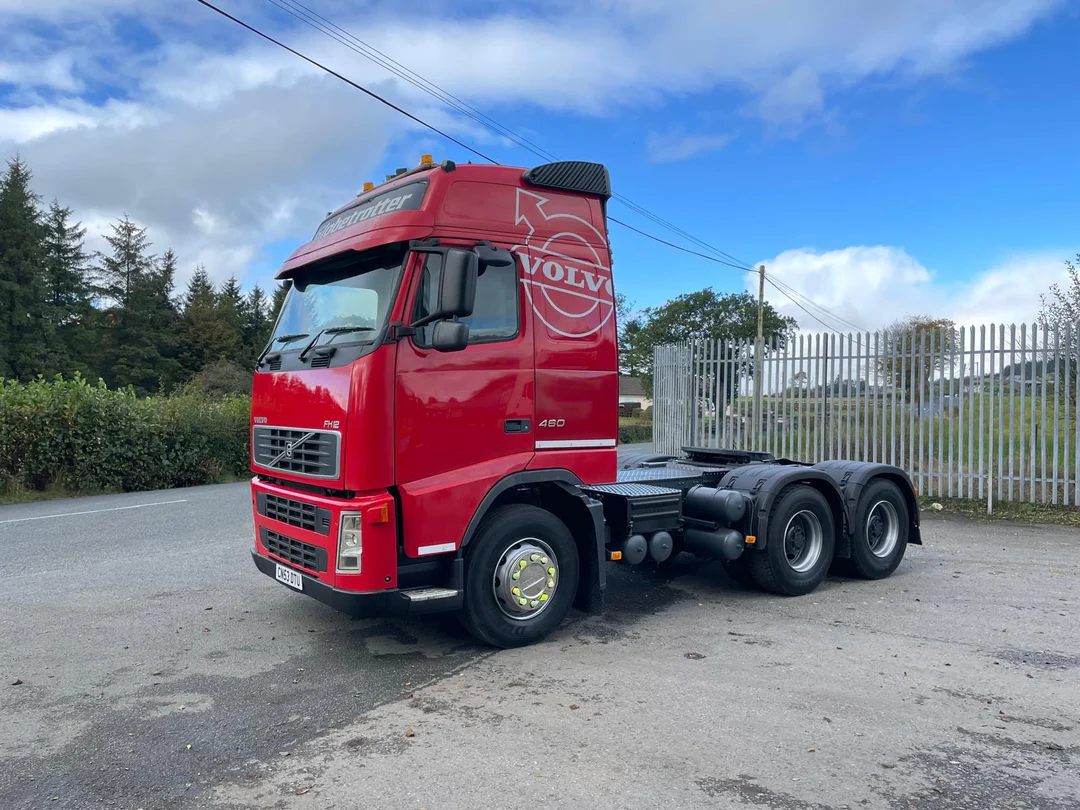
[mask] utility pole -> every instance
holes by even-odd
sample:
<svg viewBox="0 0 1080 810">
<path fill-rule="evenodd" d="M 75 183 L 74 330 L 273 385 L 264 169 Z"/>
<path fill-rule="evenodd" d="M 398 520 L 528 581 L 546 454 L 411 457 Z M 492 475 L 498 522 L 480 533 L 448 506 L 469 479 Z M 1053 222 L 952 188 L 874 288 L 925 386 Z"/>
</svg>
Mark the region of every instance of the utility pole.
<svg viewBox="0 0 1080 810">
<path fill-rule="evenodd" d="M 755 356 L 755 373 L 754 388 L 755 394 L 754 411 L 755 415 L 754 436 L 754 449 L 760 449 L 760 434 L 764 415 L 762 406 L 763 402 L 762 380 L 763 374 L 763 349 L 765 268 L 764 263 L 758 267 L 759 281 L 759 288 L 757 322 L 757 332 Z"/>
</svg>

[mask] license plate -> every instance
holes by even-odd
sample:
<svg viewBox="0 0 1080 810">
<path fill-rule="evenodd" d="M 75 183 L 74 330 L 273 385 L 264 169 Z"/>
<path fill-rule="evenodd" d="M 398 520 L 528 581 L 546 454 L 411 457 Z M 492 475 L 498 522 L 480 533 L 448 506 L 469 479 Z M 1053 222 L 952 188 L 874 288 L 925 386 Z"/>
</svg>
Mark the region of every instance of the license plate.
<svg viewBox="0 0 1080 810">
<path fill-rule="evenodd" d="M 275 576 L 277 580 L 296 590 L 303 591 L 303 580 L 299 573 L 280 564 L 276 564 Z"/>
</svg>

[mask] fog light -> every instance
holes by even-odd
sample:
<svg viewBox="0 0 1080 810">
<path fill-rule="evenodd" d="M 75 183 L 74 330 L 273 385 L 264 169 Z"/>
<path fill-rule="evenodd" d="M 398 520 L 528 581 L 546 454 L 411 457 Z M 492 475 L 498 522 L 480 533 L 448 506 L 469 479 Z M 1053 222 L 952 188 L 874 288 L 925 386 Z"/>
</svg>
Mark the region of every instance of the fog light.
<svg viewBox="0 0 1080 810">
<path fill-rule="evenodd" d="M 337 569 L 340 572 L 357 573 L 361 572 L 362 538 L 361 516 L 358 512 L 347 512 L 340 515 Z"/>
</svg>

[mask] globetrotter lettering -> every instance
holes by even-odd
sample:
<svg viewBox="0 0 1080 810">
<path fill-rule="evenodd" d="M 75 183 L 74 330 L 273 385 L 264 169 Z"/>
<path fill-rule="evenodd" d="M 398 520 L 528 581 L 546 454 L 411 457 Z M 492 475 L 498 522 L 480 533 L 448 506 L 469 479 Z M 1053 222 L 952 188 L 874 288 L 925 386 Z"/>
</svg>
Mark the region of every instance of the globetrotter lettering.
<svg viewBox="0 0 1080 810">
<path fill-rule="evenodd" d="M 397 189 L 357 205 L 325 220 L 318 229 L 312 240 L 319 239 L 330 235 L 376 216 L 402 210 L 418 210 L 426 185 L 414 182 L 410 187 Z"/>
<path fill-rule="evenodd" d="M 524 271 L 523 286 L 535 314 L 552 331 L 564 337 L 587 337 L 602 329 L 614 313 L 614 296 L 610 268 L 606 263 L 607 245 L 605 236 L 589 222 L 579 217 L 554 210 L 550 199 L 518 188 L 515 218 L 515 224 L 524 224 L 528 232 L 526 244 L 514 248 L 514 252 L 521 258 Z M 539 223 L 553 224 L 558 231 L 541 243 L 531 241 Z M 569 253 L 586 256 L 577 258 Z"/>
</svg>

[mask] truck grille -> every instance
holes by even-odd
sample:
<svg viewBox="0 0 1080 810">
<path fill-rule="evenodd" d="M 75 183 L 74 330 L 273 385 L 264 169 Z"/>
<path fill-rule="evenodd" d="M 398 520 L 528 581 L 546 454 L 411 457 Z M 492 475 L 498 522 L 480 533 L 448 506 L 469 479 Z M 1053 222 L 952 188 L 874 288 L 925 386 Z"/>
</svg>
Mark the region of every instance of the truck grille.
<svg viewBox="0 0 1080 810">
<path fill-rule="evenodd" d="M 340 434 L 333 432 L 263 426 L 255 426 L 252 433 L 253 460 L 256 465 L 268 469 L 281 471 L 304 477 L 333 479 L 339 477 Z"/>
<path fill-rule="evenodd" d="M 261 539 L 269 553 L 295 566 L 321 572 L 327 571 L 327 551 L 316 546 L 291 538 L 269 529 L 263 528 L 261 532 Z"/>
<path fill-rule="evenodd" d="M 257 509 L 259 514 L 271 519 L 283 522 L 296 527 L 326 535 L 330 532 L 331 515 L 330 510 L 308 503 L 273 494 L 260 492 L 257 496 Z"/>
</svg>

